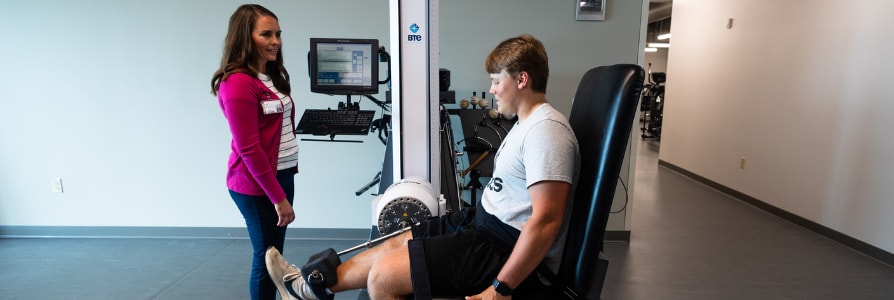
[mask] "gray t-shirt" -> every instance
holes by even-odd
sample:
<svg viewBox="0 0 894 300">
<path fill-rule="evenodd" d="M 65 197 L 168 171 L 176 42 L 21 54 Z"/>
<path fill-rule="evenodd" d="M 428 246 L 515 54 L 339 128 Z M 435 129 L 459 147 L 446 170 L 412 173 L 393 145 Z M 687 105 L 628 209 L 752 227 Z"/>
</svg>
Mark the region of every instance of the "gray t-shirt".
<svg viewBox="0 0 894 300">
<path fill-rule="evenodd" d="M 577 140 L 566 117 L 546 102 L 534 110 L 524 122 L 515 124 L 502 143 L 495 157 L 493 176 L 483 193 L 481 204 L 485 210 L 503 222 L 520 231 L 532 214 L 532 204 L 528 188 L 539 181 L 561 181 L 576 184 L 580 156 Z M 564 244 L 573 196 L 569 195 L 563 224 L 560 233 L 544 261 L 555 271 L 559 264 Z"/>
</svg>

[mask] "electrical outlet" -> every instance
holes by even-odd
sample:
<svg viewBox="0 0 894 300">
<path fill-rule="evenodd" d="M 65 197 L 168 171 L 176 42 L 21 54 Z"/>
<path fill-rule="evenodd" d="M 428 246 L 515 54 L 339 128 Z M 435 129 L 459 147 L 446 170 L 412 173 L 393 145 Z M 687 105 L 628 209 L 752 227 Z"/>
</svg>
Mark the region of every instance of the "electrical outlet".
<svg viewBox="0 0 894 300">
<path fill-rule="evenodd" d="M 52 192 L 57 193 L 63 193 L 63 188 L 62 179 L 60 178 L 51 178 L 51 188 Z"/>
<path fill-rule="evenodd" d="M 740 169 L 745 169 L 746 161 L 746 157 L 742 156 L 744 157 L 740 157 L 739 165 Z"/>
</svg>

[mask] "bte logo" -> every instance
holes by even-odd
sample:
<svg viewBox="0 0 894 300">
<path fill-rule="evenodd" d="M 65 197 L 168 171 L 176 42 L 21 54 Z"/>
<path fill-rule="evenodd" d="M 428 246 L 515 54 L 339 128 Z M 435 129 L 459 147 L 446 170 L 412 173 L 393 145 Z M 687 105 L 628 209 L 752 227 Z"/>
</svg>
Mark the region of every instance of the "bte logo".
<svg viewBox="0 0 894 300">
<path fill-rule="evenodd" d="M 420 29 L 420 28 L 416 23 L 412 23 L 409 27 L 410 31 L 415 34 L 408 34 L 407 37 L 407 41 L 412 42 L 421 42 L 422 40 L 422 35 L 416 34 Z"/>
</svg>

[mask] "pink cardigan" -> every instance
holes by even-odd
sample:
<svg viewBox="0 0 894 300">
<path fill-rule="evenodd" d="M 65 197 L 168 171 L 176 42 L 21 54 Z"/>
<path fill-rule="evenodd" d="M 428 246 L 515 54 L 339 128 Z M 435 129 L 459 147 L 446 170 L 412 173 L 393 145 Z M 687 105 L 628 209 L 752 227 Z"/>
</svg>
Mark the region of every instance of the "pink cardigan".
<svg viewBox="0 0 894 300">
<path fill-rule="evenodd" d="M 276 177 L 282 125 L 282 113 L 263 115 L 261 101 L 267 99 L 278 100 L 278 96 L 269 89 L 257 78 L 244 73 L 234 73 L 221 82 L 218 91 L 218 100 L 229 126 L 232 137 L 231 147 L 232 151 L 228 161 L 227 186 L 230 190 L 247 195 L 267 195 L 273 204 L 281 201 L 287 197 Z M 292 124 L 295 124 L 295 109 L 291 109 Z"/>
</svg>

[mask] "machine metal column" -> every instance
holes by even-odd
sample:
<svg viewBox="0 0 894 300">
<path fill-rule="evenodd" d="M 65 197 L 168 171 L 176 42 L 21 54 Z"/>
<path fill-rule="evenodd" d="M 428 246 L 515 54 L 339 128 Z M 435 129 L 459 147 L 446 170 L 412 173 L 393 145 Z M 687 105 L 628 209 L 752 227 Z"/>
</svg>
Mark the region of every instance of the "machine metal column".
<svg viewBox="0 0 894 300">
<path fill-rule="evenodd" d="M 392 120 L 393 154 L 393 175 L 394 181 L 411 176 L 418 176 L 431 182 L 435 191 L 440 191 L 440 154 L 438 76 L 439 65 L 438 58 L 438 0 L 390 0 L 390 41 L 392 57 L 392 109 L 395 116 Z"/>
</svg>

